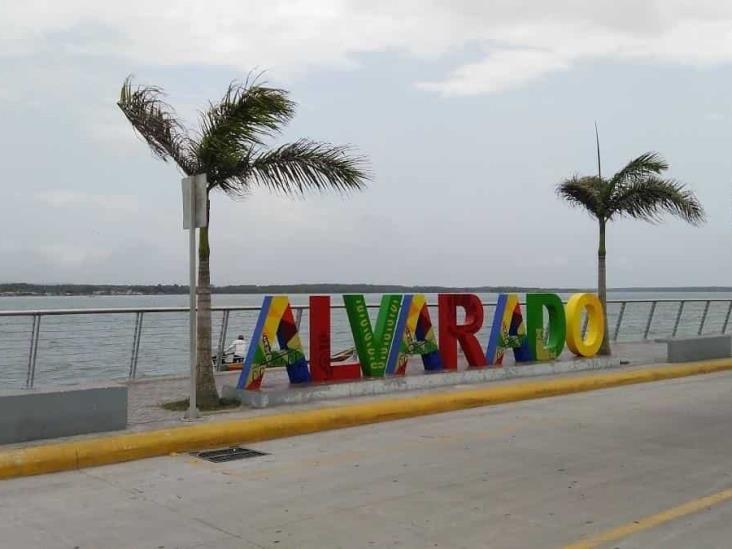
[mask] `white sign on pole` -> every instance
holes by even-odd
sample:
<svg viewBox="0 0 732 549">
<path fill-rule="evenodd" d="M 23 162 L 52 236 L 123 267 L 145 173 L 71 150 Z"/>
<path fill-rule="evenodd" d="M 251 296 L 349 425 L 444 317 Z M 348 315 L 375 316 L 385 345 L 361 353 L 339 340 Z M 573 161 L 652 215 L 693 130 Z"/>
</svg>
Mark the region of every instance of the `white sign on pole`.
<svg viewBox="0 0 732 549">
<path fill-rule="evenodd" d="M 200 174 L 191 176 L 182 179 L 183 215 L 183 229 L 199 228 L 207 226 L 207 179 L 206 174 Z"/>
</svg>

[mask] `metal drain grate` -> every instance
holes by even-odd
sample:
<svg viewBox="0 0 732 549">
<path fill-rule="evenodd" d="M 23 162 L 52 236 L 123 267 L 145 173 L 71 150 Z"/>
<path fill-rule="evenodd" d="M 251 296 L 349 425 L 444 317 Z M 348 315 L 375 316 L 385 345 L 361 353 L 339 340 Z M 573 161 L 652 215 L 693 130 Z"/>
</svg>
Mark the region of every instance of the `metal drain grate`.
<svg viewBox="0 0 732 549">
<path fill-rule="evenodd" d="M 220 449 L 201 452 L 194 454 L 198 457 L 215 463 L 219 463 L 267 455 L 268 454 L 254 450 L 238 447 L 229 447 L 231 448 Z"/>
</svg>

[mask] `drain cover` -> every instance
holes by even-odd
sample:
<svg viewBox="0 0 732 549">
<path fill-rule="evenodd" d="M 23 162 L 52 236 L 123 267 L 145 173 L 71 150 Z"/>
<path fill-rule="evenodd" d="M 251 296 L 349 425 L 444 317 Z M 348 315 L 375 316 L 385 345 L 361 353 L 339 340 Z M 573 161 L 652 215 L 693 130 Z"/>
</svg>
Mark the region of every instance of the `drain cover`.
<svg viewBox="0 0 732 549">
<path fill-rule="evenodd" d="M 238 447 L 229 447 L 231 448 L 220 449 L 201 452 L 194 454 L 198 457 L 216 463 L 224 462 L 255 457 L 267 455 L 268 454 L 254 450 Z"/>
</svg>

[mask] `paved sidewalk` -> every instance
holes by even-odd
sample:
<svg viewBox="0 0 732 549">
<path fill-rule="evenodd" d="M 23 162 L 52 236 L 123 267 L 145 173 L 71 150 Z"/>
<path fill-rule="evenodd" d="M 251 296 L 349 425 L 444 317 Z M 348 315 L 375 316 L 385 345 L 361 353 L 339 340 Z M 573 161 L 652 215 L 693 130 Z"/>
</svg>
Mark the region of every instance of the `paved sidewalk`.
<svg viewBox="0 0 732 549">
<path fill-rule="evenodd" d="M 187 377 L 158 377 L 138 380 L 129 384 L 128 431 L 135 432 L 185 425 L 182 412 L 165 410 L 161 407 L 162 403 L 187 398 L 189 386 Z M 508 380 L 472 385 L 456 385 L 424 390 L 399 392 L 391 394 L 326 400 L 303 404 L 257 409 L 245 407 L 202 413 L 200 423 L 226 419 L 234 419 L 315 409 L 325 407 L 343 406 L 387 398 L 408 398 L 417 394 L 433 393 L 513 383 L 518 380 Z M 618 357 L 624 364 L 623 368 L 632 368 L 648 364 L 661 363 L 665 360 L 665 346 L 657 343 L 646 343 L 620 344 L 614 346 L 614 356 Z M 4 445 L 0 445 L 0 449 L 10 449 L 41 445 L 57 441 L 78 440 L 99 437 L 99 433 L 55 439 L 50 439 Z M 286 371 L 279 369 L 267 373 L 266 383 L 271 384 L 287 383 Z M 240 372 L 216 373 L 217 383 L 220 388 L 224 383 L 235 384 Z M 548 376 L 540 376 L 529 378 L 533 380 L 554 379 L 577 374 L 570 373 Z M 410 366 L 417 371 L 421 371 L 421 363 L 418 358 Z M 573 355 L 565 353 L 562 360 L 572 360 Z M 595 370 L 597 374 L 608 370 Z M 512 365 L 512 360 L 508 358 L 507 363 Z"/>
<path fill-rule="evenodd" d="M 189 390 L 188 377 L 170 377 L 144 379 L 129 383 L 129 419 L 130 429 L 136 430 L 169 426 L 179 424 L 182 416 L 182 412 L 171 412 L 160 407 L 162 403 L 186 398 Z M 652 342 L 644 343 L 621 343 L 613 346 L 614 355 L 629 366 L 645 365 L 665 362 L 665 345 Z M 309 404 L 256 410 L 248 408 L 237 409 L 211 414 L 218 417 L 224 414 L 249 415 L 258 415 L 272 413 L 280 413 L 287 410 L 309 409 L 325 406 L 334 406 L 375 399 L 408 396 L 418 393 L 445 391 L 451 387 L 441 387 L 433 390 L 403 392 L 372 397 L 363 397 L 322 401 Z M 265 377 L 265 385 L 281 385 L 287 383 L 286 372 L 280 368 L 267 373 Z M 219 388 L 225 383 L 232 385 L 236 383 L 240 372 L 225 372 L 216 375 Z M 410 368 L 417 373 L 421 370 L 421 363 L 417 357 L 410 363 Z M 575 357 L 566 351 L 562 356 L 562 360 L 571 360 Z M 506 359 L 508 365 L 514 364 L 508 352 Z M 464 368 L 465 363 L 459 367 Z"/>
</svg>

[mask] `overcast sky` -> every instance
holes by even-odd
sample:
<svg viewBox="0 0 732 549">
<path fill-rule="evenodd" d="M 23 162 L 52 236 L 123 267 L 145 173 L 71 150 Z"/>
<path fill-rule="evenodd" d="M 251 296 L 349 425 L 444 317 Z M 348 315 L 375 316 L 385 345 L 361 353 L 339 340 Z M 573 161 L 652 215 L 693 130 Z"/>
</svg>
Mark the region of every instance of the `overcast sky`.
<svg viewBox="0 0 732 549">
<path fill-rule="evenodd" d="M 187 1 L 0 0 L 0 159 L 2 163 L 0 281 L 111 283 L 186 283 L 188 238 L 182 229 L 179 171 L 155 159 L 114 105 L 123 79 L 132 72 L 139 82 L 164 86 L 176 110 L 194 126 L 198 109 L 221 94 L 231 80 L 244 78 L 250 70 L 265 70 L 268 82 L 288 88 L 299 105 L 297 116 L 284 135 L 285 141 L 302 137 L 351 144 L 370 159 L 374 178 L 367 192 L 346 197 L 316 195 L 294 200 L 256 192 L 243 202 L 216 195 L 212 203 L 212 282 L 218 284 L 323 282 L 476 285 L 584 286 L 596 283 L 596 226 L 586 214 L 560 203 L 553 191 L 562 177 L 596 171 L 593 121 L 599 125 L 604 169 L 610 173 L 644 151 L 659 151 L 672 165 L 668 175 L 688 183 L 707 208 L 708 224 L 697 229 L 670 218 L 660 226 L 622 219 L 608 229 L 609 286 L 732 285 L 732 139 L 732 3 L 727 1 L 631 0 L 380 1 L 290 0 Z"/>
</svg>

